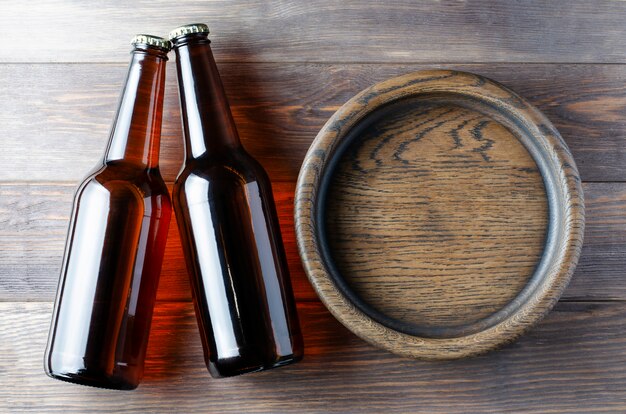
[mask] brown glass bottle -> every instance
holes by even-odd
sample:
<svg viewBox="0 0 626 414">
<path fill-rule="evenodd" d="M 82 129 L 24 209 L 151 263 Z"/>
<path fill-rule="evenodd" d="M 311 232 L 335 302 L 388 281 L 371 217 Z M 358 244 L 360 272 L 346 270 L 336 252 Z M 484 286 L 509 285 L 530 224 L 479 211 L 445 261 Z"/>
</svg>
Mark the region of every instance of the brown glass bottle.
<svg viewBox="0 0 626 414">
<path fill-rule="evenodd" d="M 178 79 L 185 144 L 185 162 L 174 186 L 173 201 L 190 278 L 207 367 L 213 377 L 223 377 L 267 369 L 295 362 L 303 357 L 303 345 L 269 178 L 263 168 L 242 147 L 212 54 L 206 25 L 196 24 L 175 29 L 170 35 L 177 58 Z"/>
<path fill-rule="evenodd" d="M 169 42 L 161 38 L 139 35 L 133 41 L 132 59 L 107 148 L 101 164 L 79 186 L 75 196 L 65 253 L 44 363 L 48 376 L 66 381 L 105 388 L 135 389 L 142 376 L 150 326 L 171 214 L 171 205 L 168 191 L 159 171 L 158 162 L 166 65 Z"/>
</svg>

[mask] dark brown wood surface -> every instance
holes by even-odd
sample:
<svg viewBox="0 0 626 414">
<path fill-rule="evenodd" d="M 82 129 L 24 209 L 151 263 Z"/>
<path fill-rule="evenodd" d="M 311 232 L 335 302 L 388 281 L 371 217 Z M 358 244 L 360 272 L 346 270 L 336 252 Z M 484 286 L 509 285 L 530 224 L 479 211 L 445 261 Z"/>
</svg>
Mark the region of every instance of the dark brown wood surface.
<svg viewBox="0 0 626 414">
<path fill-rule="evenodd" d="M 452 362 L 428 362 L 405 359 L 372 347 L 346 330 L 319 302 L 305 302 L 298 305 L 307 353 L 303 362 L 281 369 L 229 379 L 212 380 L 205 369 L 192 305 L 188 302 L 159 302 L 156 306 L 144 381 L 135 392 L 121 392 L 69 385 L 48 378 L 40 372 L 52 303 L 2 302 L 0 306 L 0 361 L 3 371 L 0 399 L 6 412 L 25 411 L 36 412 L 139 412 L 294 413 L 359 412 L 442 413 L 518 413 L 522 412 L 555 413 L 623 412 L 626 356 L 626 304 L 617 302 L 590 302 L 560 303 L 539 326 L 513 344 L 490 355 Z"/>
<path fill-rule="evenodd" d="M 2 183 L 0 189 L 0 301 L 53 301 L 55 294 L 75 184 L 71 183 Z M 586 225 L 582 255 L 574 276 L 562 298 L 568 301 L 626 301 L 626 284 L 623 279 L 626 272 L 626 207 L 626 183 L 585 183 L 583 187 L 586 199 Z M 293 196 L 295 184 L 278 182 L 273 185 L 284 240 L 296 297 L 302 301 L 313 301 L 317 299 L 303 272 L 297 252 L 293 224 Z M 174 215 L 172 218 L 158 298 L 165 301 L 186 301 L 191 299 L 187 276 Z"/>
<path fill-rule="evenodd" d="M 279 63 L 224 63 L 217 61 L 245 148 L 263 163 L 274 181 L 295 181 L 303 158 L 312 140 L 329 117 L 350 98 L 363 89 L 386 79 L 414 71 L 441 67 L 472 72 L 497 80 L 518 93 L 540 109 L 558 129 L 573 153 L 584 181 L 626 181 L 626 148 L 623 144 L 623 114 L 626 110 L 626 65 L 597 64 L 339 64 Z M 0 64 L 0 89 L 3 93 L 3 104 L 0 119 L 6 137 L 0 157 L 0 171 L 3 181 L 59 181 L 78 182 L 102 155 L 126 70 L 126 64 Z M 181 129 L 174 64 L 167 66 L 161 163 L 165 179 L 174 180 L 182 162 Z M 125 42 L 117 47 L 128 51 Z"/>
<path fill-rule="evenodd" d="M 626 3 L 617 1 L 471 1 L 411 2 L 291 0 L 280 1 L 82 2 L 37 0 L 28 4 L 4 1 L 0 8 L 0 33 L 4 42 L 0 62 L 0 372 L 0 411 L 135 412 L 443 412 L 626 412 L 626 54 Z M 585 242 L 579 266 L 561 301 L 542 323 L 509 347 L 475 359 L 445 363 L 407 361 L 371 347 L 347 331 L 323 309 L 304 276 L 295 247 L 292 212 L 294 182 L 308 145 L 330 115 L 349 98 L 369 85 L 407 72 L 440 67 L 471 71 L 494 79 L 524 96 L 554 123 L 573 152 L 583 180 L 587 210 Z M 188 284 L 174 222 L 168 243 L 145 380 L 135 392 L 121 393 L 68 385 L 45 377 L 42 359 L 74 187 L 102 154 L 126 69 L 130 37 L 139 32 L 163 34 L 175 26 L 193 21 L 205 21 L 210 27 L 216 56 L 245 146 L 262 162 L 272 177 L 307 345 L 304 361 L 291 367 L 225 380 L 211 380 L 203 362 L 191 306 Z M 171 183 L 182 159 L 174 65 L 169 64 L 162 156 L 164 174 Z"/>
<path fill-rule="evenodd" d="M 106 7 L 94 0 L 77 3 L 35 0 L 26 8 L 18 2 L 7 2 L 0 17 L 5 51 L 0 61 L 9 62 L 113 62 L 126 62 L 126 52 L 117 45 L 126 44 L 138 30 L 162 36 L 183 23 L 207 21 L 216 42 L 217 60 L 228 61 L 387 62 L 581 62 L 626 63 L 626 54 L 624 18 L 626 3 L 608 0 L 531 1 L 519 2 L 461 1 L 447 0 L 435 2 L 360 0 L 337 1 L 331 0 L 284 0 L 273 2 L 258 0 L 236 0 L 171 2 L 167 0 L 153 0 L 139 4 L 116 0 L 107 3 Z M 42 30 L 42 34 L 23 38 L 22 33 L 31 29 Z"/>
</svg>

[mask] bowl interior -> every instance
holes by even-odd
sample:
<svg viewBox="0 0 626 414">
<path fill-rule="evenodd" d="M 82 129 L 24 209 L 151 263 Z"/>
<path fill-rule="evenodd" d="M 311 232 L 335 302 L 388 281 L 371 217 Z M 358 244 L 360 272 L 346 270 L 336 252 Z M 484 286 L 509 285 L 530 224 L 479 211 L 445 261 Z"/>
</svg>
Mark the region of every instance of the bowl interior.
<svg viewBox="0 0 626 414">
<path fill-rule="evenodd" d="M 513 129 L 498 120 L 489 109 L 455 96 L 434 95 L 408 98 L 377 108 L 347 133 L 329 165 L 321 192 L 320 242 L 324 247 L 337 284 L 356 306 L 376 320 L 399 331 L 423 337 L 446 338 L 467 335 L 495 324 L 509 313 L 531 280 L 543 255 L 549 219 L 549 206 L 542 174 L 523 142 L 523 130 Z"/>
</svg>

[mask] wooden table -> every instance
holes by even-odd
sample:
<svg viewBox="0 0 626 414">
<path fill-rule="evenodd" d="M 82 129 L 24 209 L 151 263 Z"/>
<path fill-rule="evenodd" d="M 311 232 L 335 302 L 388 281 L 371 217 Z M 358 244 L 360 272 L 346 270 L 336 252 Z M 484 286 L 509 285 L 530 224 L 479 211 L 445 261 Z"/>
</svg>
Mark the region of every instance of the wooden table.
<svg viewBox="0 0 626 414">
<path fill-rule="evenodd" d="M 0 60 L 0 368 L 0 412 L 172 411 L 239 412 L 557 412 L 626 411 L 626 3 L 617 1 L 437 2 L 312 0 L 179 2 L 155 0 L 133 5 L 117 0 L 109 3 L 35 0 L 24 5 L 4 0 L 0 6 L 0 28 L 3 50 Z M 435 66 L 467 70 L 491 77 L 525 96 L 553 121 L 572 150 L 583 178 L 587 205 L 587 223 L 584 249 L 576 274 L 560 303 L 539 326 L 508 347 L 481 357 L 456 362 L 434 363 L 405 360 L 367 345 L 336 322 L 317 299 L 303 273 L 296 250 L 292 216 L 294 182 L 304 155 L 319 128 L 342 103 L 365 87 L 392 76 Z M 102 155 L 128 62 L 129 40 L 137 32 L 164 34 L 178 24 L 200 21 L 210 24 L 214 50 L 245 146 L 261 161 L 272 176 L 305 338 L 306 360 L 287 368 L 222 380 L 211 379 L 204 365 L 175 223 L 171 229 L 150 342 L 145 379 L 135 392 L 118 392 L 75 386 L 46 378 L 42 362 L 74 187 Z M 181 133 L 174 65 L 169 66 L 161 157 L 164 175 L 171 184 L 182 161 Z"/>
</svg>

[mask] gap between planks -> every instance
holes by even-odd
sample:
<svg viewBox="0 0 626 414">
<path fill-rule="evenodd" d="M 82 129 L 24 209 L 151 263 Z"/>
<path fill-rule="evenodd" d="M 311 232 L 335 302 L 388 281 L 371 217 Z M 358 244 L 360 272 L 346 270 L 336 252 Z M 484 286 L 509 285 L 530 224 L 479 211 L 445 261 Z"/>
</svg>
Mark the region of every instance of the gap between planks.
<svg viewBox="0 0 626 414">
<path fill-rule="evenodd" d="M 411 65 L 461 65 L 466 66 L 477 65 L 518 65 L 522 66 L 545 65 L 551 65 L 555 66 L 564 65 L 595 66 L 626 66 L 626 62 L 570 62 L 566 61 L 560 62 L 527 62 L 505 61 L 479 61 L 475 62 L 457 61 L 421 61 L 393 62 L 389 61 L 385 62 L 369 61 L 325 61 L 303 60 L 276 61 L 270 60 L 266 61 L 260 60 L 236 60 L 222 59 L 217 62 L 219 64 L 240 64 L 244 65 L 267 64 L 300 65 L 307 65 L 311 64 L 320 65 L 373 65 L 388 66 Z M 83 62 L 77 61 L 25 61 L 21 62 L 0 62 L 0 66 L 7 65 L 114 65 L 126 65 L 129 61 L 87 61 Z M 170 62 L 175 62 L 175 57 L 171 57 Z"/>
</svg>

